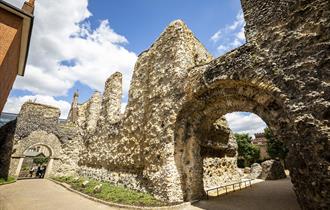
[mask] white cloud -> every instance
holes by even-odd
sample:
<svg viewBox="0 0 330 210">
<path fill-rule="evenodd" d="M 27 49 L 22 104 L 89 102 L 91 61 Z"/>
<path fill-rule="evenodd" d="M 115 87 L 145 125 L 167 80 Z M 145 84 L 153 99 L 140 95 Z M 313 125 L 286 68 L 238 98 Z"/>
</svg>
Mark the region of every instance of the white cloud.
<svg viewBox="0 0 330 210">
<path fill-rule="evenodd" d="M 216 48 L 218 56 L 219 55 L 221 55 L 227 52 L 244 44 L 245 43 L 245 39 L 244 26 L 245 24 L 243 12 L 241 10 L 236 16 L 235 20 L 230 24 L 220 29 L 214 34 L 212 36 L 210 39 L 214 43 L 218 44 L 218 47 Z"/>
<path fill-rule="evenodd" d="M 218 51 L 226 51 L 228 47 L 223 45 L 219 45 L 217 48 Z"/>
<path fill-rule="evenodd" d="M 61 100 L 57 100 L 53 97 L 44 95 L 24 95 L 26 96 L 16 97 L 12 97 L 8 98 L 8 100 L 4 108 L 4 112 L 14 113 L 18 113 L 20 110 L 23 103 L 29 100 L 35 101 L 35 102 L 48 105 L 54 106 L 60 108 L 61 112 L 61 118 L 66 118 L 70 109 L 71 105 L 67 101 Z"/>
<path fill-rule="evenodd" d="M 88 9 L 88 0 L 71 1 L 63 0 L 41 0 L 36 2 L 35 9 L 35 17 L 28 62 L 24 77 L 18 77 L 14 85 L 14 89 L 27 90 L 38 96 L 49 96 L 55 100 L 52 96 L 65 96 L 70 88 L 74 86 L 75 82 L 79 81 L 93 89 L 103 91 L 105 81 L 113 72 L 120 71 L 123 75 L 123 82 L 124 94 L 127 94 L 132 73 L 137 57 L 135 53 L 128 51 L 124 46 L 129 42 L 125 37 L 117 33 L 110 27 L 109 20 L 101 20 L 99 26 L 93 30 L 87 19 L 92 15 Z M 22 6 L 24 0 L 8 0 L 8 2 L 13 4 L 18 7 Z M 63 65 L 63 61 L 72 60 L 75 65 Z M 8 100 L 14 101 L 14 97 Z"/>
<path fill-rule="evenodd" d="M 218 31 L 213 35 L 212 36 L 210 39 L 214 42 L 217 42 L 221 37 L 221 31 L 220 30 Z"/>
<path fill-rule="evenodd" d="M 6 1 L 16 7 L 21 8 L 25 0 L 8 0 Z"/>
<path fill-rule="evenodd" d="M 252 113 L 238 112 L 233 112 L 225 115 L 225 117 L 228 122 L 229 127 L 233 132 L 238 133 L 247 133 L 252 136 L 256 133 L 259 133 L 264 131 L 264 130 L 267 126 L 265 123 L 259 116 Z"/>
<path fill-rule="evenodd" d="M 241 27 L 240 31 L 236 34 L 236 36 L 239 40 L 244 41 L 245 41 L 245 38 L 244 27 Z"/>
<path fill-rule="evenodd" d="M 241 11 L 236 15 L 236 19 L 235 20 L 231 25 L 227 26 L 227 30 L 228 29 L 232 31 L 243 26 L 244 26 L 245 22 L 244 20 L 244 16 L 242 12 Z"/>
</svg>

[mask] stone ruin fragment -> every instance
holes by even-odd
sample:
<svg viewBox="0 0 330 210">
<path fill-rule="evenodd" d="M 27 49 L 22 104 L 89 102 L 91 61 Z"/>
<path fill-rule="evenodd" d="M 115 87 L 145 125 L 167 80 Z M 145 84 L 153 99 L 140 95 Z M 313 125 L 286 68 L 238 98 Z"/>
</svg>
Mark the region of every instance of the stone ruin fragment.
<svg viewBox="0 0 330 210">
<path fill-rule="evenodd" d="M 327 209 L 330 203 L 329 186 L 330 175 L 329 170 L 329 139 L 330 93 L 329 54 L 330 40 L 329 1 L 324 0 L 306 1 L 273 0 L 267 1 L 257 0 L 253 1 L 241 0 L 246 23 L 245 32 L 248 43 L 216 59 L 212 57 L 183 22 L 179 20 L 171 23 L 148 50 L 140 54 L 135 66 L 129 92 L 128 104 L 124 113 L 120 114 L 120 107 L 122 94 L 121 73 L 116 73 L 107 80 L 104 93 L 95 92 L 89 101 L 82 104 L 73 101 L 68 121 L 62 124 L 58 123 L 59 109 L 28 102 L 24 104 L 18 119 L 0 130 L 1 154 L 7 154 L 0 159 L 8 167 L 8 149 L 14 144 L 14 149 L 10 168 L 16 169 L 20 161 L 20 148 L 24 148 L 37 139 L 43 139 L 54 145 L 54 174 L 67 173 L 97 178 L 138 190 L 147 191 L 159 198 L 170 202 L 187 201 L 201 198 L 205 195 L 204 188 L 218 183 L 214 176 L 221 177 L 219 181 L 235 179 L 236 173 L 236 144 L 223 118 L 226 113 L 237 111 L 253 112 L 261 117 L 277 137 L 283 140 L 289 150 L 287 163 L 298 200 L 303 209 Z M 63 165 L 65 170 L 57 171 L 56 160 Z M 1 167 L 0 172 L 6 171 L 6 167 Z M 222 168 L 228 169 L 228 174 L 224 173 Z"/>
</svg>

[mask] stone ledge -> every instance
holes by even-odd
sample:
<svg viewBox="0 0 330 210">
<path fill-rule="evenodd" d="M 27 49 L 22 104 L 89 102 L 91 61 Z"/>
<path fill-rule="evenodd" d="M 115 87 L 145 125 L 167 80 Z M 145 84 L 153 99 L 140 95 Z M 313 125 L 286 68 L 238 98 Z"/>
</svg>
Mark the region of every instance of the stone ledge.
<svg viewBox="0 0 330 210">
<path fill-rule="evenodd" d="M 37 102 L 27 101 L 23 104 L 28 104 L 37 105 L 42 107 L 56 110 L 60 110 L 58 107 L 46 104 L 39 103 Z"/>
<path fill-rule="evenodd" d="M 101 203 L 107 205 L 111 207 L 123 208 L 141 210 L 139 209 L 148 210 L 153 210 L 157 209 L 164 210 L 181 209 L 182 207 L 186 207 L 190 206 L 193 202 L 197 202 L 196 201 L 190 202 L 185 202 L 181 204 L 169 206 L 150 207 L 133 206 L 129 205 L 119 204 L 106 201 L 93 197 L 78 191 L 71 188 L 72 187 L 68 184 L 57 181 L 50 178 L 46 178 L 49 180 L 63 187 L 72 192 L 80 195 L 84 197 L 93 201 Z"/>
</svg>

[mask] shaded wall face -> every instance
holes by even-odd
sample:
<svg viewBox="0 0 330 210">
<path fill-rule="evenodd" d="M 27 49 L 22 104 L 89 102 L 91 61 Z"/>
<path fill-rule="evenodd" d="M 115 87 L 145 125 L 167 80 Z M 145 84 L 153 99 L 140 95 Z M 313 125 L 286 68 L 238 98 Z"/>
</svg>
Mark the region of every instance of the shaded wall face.
<svg viewBox="0 0 330 210">
<path fill-rule="evenodd" d="M 2 111 L 5 104 L 8 96 L 16 77 L 17 73 L 19 58 L 20 48 L 21 34 L 23 19 L 12 14 L 0 8 L 0 69 L 0 112 Z"/>
<path fill-rule="evenodd" d="M 11 155 L 13 146 L 14 133 L 15 131 L 16 121 L 12 121 L 0 128 L 0 178 L 5 178 L 5 180 L 8 176 L 8 173 L 11 160 L 10 162 L 10 159 Z"/>
<path fill-rule="evenodd" d="M 27 137 L 31 132 L 39 130 L 43 130 L 49 133 L 58 133 L 57 126 L 60 114 L 60 110 L 57 108 L 31 102 L 27 102 L 22 105 L 18 118 L 17 116 L 17 127 L 15 135 L 15 138 L 19 138 L 19 139 Z"/>
</svg>

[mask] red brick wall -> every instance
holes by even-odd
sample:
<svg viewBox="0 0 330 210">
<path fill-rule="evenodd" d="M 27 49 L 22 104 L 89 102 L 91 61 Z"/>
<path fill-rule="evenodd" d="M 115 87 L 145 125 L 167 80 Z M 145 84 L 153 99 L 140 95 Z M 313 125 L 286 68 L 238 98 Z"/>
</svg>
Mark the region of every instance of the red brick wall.
<svg viewBox="0 0 330 210">
<path fill-rule="evenodd" d="M 20 48 L 21 33 L 23 21 L 22 18 L 16 16 L 0 8 L 0 113 L 1 113 L 9 95 L 11 89 L 15 80 L 17 74 L 19 58 Z"/>
</svg>

